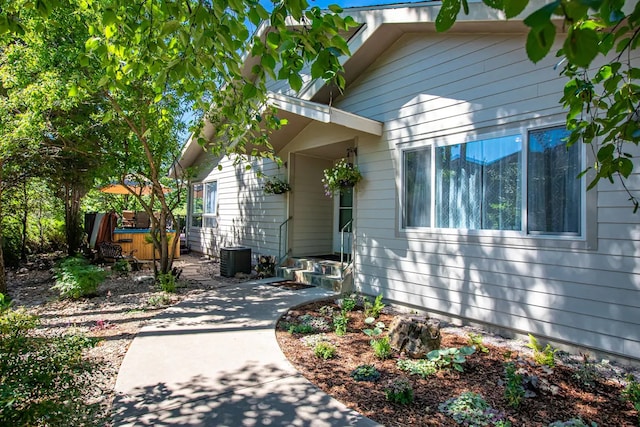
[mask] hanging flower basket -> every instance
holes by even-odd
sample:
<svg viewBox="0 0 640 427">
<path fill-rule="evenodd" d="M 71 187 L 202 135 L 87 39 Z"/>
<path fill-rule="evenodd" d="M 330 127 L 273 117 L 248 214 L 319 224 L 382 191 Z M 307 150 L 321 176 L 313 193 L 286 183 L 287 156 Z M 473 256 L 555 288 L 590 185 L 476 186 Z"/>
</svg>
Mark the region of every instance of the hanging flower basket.
<svg viewBox="0 0 640 427">
<path fill-rule="evenodd" d="M 363 178 L 357 166 L 352 163 L 349 163 L 346 159 L 342 159 L 331 168 L 324 170 L 324 177 L 322 181 L 327 196 L 332 197 L 335 192 L 343 193 L 345 189 L 353 187 Z"/>
<path fill-rule="evenodd" d="M 263 190 L 265 194 L 283 194 L 291 190 L 290 186 L 287 182 L 280 179 L 276 177 L 273 177 L 267 180 L 266 180 L 263 186 Z"/>
</svg>

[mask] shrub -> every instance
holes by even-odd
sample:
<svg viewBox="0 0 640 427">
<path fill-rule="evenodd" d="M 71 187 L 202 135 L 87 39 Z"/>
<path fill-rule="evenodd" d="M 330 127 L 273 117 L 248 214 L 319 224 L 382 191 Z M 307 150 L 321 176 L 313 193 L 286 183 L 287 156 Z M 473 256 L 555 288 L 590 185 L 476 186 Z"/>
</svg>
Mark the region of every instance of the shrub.
<svg viewBox="0 0 640 427">
<path fill-rule="evenodd" d="M 382 333 L 386 326 L 383 322 L 377 322 L 374 328 L 372 329 L 364 329 L 363 332 L 367 335 L 371 337 L 380 335 Z M 376 321 L 374 317 L 367 317 L 364 322 L 367 324 L 374 324 L 372 323 Z"/>
<path fill-rule="evenodd" d="M 543 365 L 552 368 L 555 366 L 555 354 L 558 350 L 553 348 L 549 343 L 544 348 L 540 345 L 535 337 L 531 334 L 528 334 L 530 342 L 526 346 L 532 349 L 534 353 L 533 357 L 535 362 L 539 365 Z"/>
<path fill-rule="evenodd" d="M 347 331 L 348 320 L 349 320 L 347 313 L 343 310 L 340 314 L 336 315 L 333 319 L 334 328 L 336 335 L 340 336 L 344 336 Z"/>
<path fill-rule="evenodd" d="M 505 375 L 506 381 L 505 385 L 504 396 L 509 406 L 515 408 L 519 407 L 526 393 L 523 384 L 523 376 L 517 372 L 517 368 L 515 362 L 507 362 L 505 365 Z"/>
<path fill-rule="evenodd" d="M 0 315 L 0 377 L 2 384 L 0 388 L 0 425 L 23 426 L 45 425 L 52 426 L 86 425 L 88 420 L 94 418 L 98 408 L 98 404 L 86 404 L 84 397 L 91 386 L 91 375 L 96 367 L 82 360 L 82 354 L 85 349 L 94 345 L 96 341 L 83 336 L 66 336 L 48 337 L 38 336 L 34 333 L 40 320 L 22 310 L 15 310 L 4 308 Z"/>
<path fill-rule="evenodd" d="M 300 340 L 302 341 L 305 346 L 310 347 L 315 347 L 318 343 L 323 342 L 330 342 L 329 338 L 325 335 L 325 334 L 321 333 L 320 334 L 316 334 L 303 336 Z"/>
<path fill-rule="evenodd" d="M 171 273 L 167 273 L 165 274 L 159 274 L 157 278 L 157 284 L 159 289 L 164 292 L 171 293 L 176 293 L 176 283 L 175 276 Z"/>
<path fill-rule="evenodd" d="M 365 364 L 357 367 L 352 371 L 350 375 L 354 380 L 359 381 L 366 381 L 373 382 L 377 380 L 380 376 L 380 372 L 372 365 Z"/>
<path fill-rule="evenodd" d="M 132 270 L 131 265 L 127 260 L 124 260 L 120 259 L 122 260 L 118 260 L 111 266 L 111 270 L 118 273 L 122 276 L 125 276 Z"/>
<path fill-rule="evenodd" d="M 425 378 L 437 372 L 438 369 L 434 362 L 426 359 L 419 359 L 415 360 L 407 359 L 399 359 L 397 362 L 397 367 L 402 370 L 410 373 L 411 374 L 419 375 L 424 378 Z"/>
<path fill-rule="evenodd" d="M 379 294 L 374 301 L 372 305 L 366 297 L 364 300 L 364 313 L 366 317 L 370 317 L 377 318 L 381 313 L 385 305 L 382 301 L 382 296 L 383 295 Z"/>
<path fill-rule="evenodd" d="M 356 300 L 355 295 L 351 295 L 351 296 L 343 298 L 341 304 L 341 308 L 343 312 L 348 312 L 353 311 L 357 304 Z"/>
<path fill-rule="evenodd" d="M 582 419 L 578 418 L 574 418 L 567 421 L 556 421 L 548 425 L 550 426 L 547 427 L 597 427 L 597 425 L 594 421 L 590 424 L 586 424 Z"/>
<path fill-rule="evenodd" d="M 439 405 L 439 410 L 446 415 L 450 416 L 459 424 L 470 426 L 494 426 L 507 427 L 511 425 L 509 421 L 505 419 L 505 414 L 490 407 L 481 395 L 473 392 L 464 392 L 458 397 L 452 398 Z"/>
<path fill-rule="evenodd" d="M 630 374 L 626 376 L 627 384 L 624 389 L 622 393 L 622 397 L 633 405 L 634 409 L 638 412 L 638 423 L 640 426 L 640 385 L 633 375 Z"/>
<path fill-rule="evenodd" d="M 468 342 L 470 346 L 474 347 L 478 350 L 483 353 L 489 353 L 489 349 L 483 344 L 483 336 L 480 334 L 469 333 L 468 336 Z"/>
<path fill-rule="evenodd" d="M 68 298 L 77 299 L 81 297 L 91 295 L 96 293 L 98 285 L 103 282 L 106 277 L 106 272 L 102 269 L 91 264 L 85 259 L 81 257 L 70 257 L 62 261 L 56 269 L 56 282 L 53 288 L 58 291 L 63 298 Z"/>
<path fill-rule="evenodd" d="M 307 324 L 291 324 L 293 325 L 289 325 L 288 332 L 291 334 L 297 333 L 300 334 L 308 334 L 315 333 L 316 331 L 311 325 Z"/>
<path fill-rule="evenodd" d="M 464 371 L 462 366 L 466 361 L 466 357 L 474 353 L 475 349 L 472 347 L 465 346 L 460 348 L 450 348 L 433 350 L 427 354 L 427 359 L 434 363 L 438 369 L 452 368 L 460 372 Z"/>
<path fill-rule="evenodd" d="M 390 358 L 392 354 L 392 350 L 389 341 L 388 337 L 384 337 L 377 339 L 372 339 L 370 342 L 371 347 L 373 348 L 375 355 L 378 359 L 384 360 Z"/>
<path fill-rule="evenodd" d="M 414 395 L 412 386 L 410 382 L 407 378 L 401 377 L 393 380 L 388 383 L 388 387 L 385 390 L 385 396 L 388 401 L 405 405 L 411 404 L 414 399 Z"/>
<path fill-rule="evenodd" d="M 335 357 L 337 349 L 334 345 L 328 342 L 322 341 L 315 345 L 314 350 L 314 355 L 319 358 L 325 359 L 326 360 Z"/>
<path fill-rule="evenodd" d="M 574 378 L 580 382 L 583 386 L 588 387 L 593 387 L 596 383 L 600 376 L 597 367 L 597 363 L 594 361 L 592 361 L 587 353 L 581 353 L 582 361 L 579 367 L 577 367 L 573 375 Z"/>
<path fill-rule="evenodd" d="M 151 296 L 148 301 L 148 305 L 156 307 L 161 306 L 166 306 L 171 304 L 172 302 L 171 296 L 166 293 L 161 293 L 163 294 Z"/>
</svg>

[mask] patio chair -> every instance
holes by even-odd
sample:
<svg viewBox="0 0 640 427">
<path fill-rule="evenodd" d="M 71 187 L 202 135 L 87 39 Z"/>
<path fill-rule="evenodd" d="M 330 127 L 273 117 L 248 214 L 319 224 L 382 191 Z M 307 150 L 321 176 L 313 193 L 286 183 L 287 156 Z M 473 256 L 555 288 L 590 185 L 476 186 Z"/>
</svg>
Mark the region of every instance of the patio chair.
<svg viewBox="0 0 640 427">
<path fill-rule="evenodd" d="M 150 218 L 148 213 L 144 211 L 137 211 L 135 214 L 135 228 L 142 229 L 146 229 L 150 227 Z"/>
<path fill-rule="evenodd" d="M 135 226 L 135 212 L 133 211 L 122 211 L 122 224 L 123 228 L 134 228 Z"/>
</svg>

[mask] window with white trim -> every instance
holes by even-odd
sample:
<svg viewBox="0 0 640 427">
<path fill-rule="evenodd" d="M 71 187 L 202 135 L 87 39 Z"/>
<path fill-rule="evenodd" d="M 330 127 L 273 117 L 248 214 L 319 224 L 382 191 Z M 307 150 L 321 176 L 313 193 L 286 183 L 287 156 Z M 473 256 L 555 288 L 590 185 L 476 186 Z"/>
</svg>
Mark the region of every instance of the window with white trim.
<svg viewBox="0 0 640 427">
<path fill-rule="evenodd" d="M 404 229 L 427 228 L 525 231 L 530 234 L 564 234 L 579 235 L 581 231 L 582 182 L 576 178 L 582 168 L 582 151 L 577 144 L 567 149 L 565 142 L 568 132 L 561 127 L 527 131 L 527 145 L 520 134 L 490 138 L 452 145 L 432 145 L 402 150 L 403 179 L 401 224 Z"/>
<path fill-rule="evenodd" d="M 192 184 L 191 211 L 191 226 L 200 228 L 207 227 L 215 227 L 216 223 L 217 189 L 217 184 L 216 180 L 211 182 Z"/>
</svg>

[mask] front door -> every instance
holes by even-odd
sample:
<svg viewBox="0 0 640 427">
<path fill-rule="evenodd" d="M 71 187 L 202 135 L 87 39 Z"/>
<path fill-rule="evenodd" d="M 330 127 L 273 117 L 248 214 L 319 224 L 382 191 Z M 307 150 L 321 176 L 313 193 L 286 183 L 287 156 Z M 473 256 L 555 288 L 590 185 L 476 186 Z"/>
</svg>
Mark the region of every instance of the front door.
<svg viewBox="0 0 640 427">
<path fill-rule="evenodd" d="M 334 197 L 334 230 L 333 245 L 334 253 L 340 253 L 342 249 L 345 254 L 351 254 L 352 250 L 352 234 L 353 202 L 353 187 L 343 190 L 342 194 L 336 194 Z"/>
</svg>

